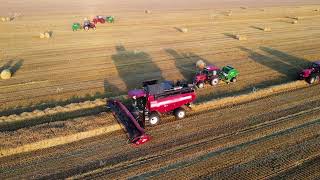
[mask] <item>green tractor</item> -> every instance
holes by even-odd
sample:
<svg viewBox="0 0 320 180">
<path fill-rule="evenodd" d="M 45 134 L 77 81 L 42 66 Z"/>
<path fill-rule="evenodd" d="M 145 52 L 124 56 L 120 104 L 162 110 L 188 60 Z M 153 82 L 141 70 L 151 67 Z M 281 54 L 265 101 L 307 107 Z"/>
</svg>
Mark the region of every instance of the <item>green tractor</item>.
<svg viewBox="0 0 320 180">
<path fill-rule="evenodd" d="M 114 16 L 107 16 L 105 20 L 106 20 L 106 22 L 110 23 L 114 23 L 115 19 Z"/>
<path fill-rule="evenodd" d="M 80 23 L 73 23 L 72 28 L 73 31 L 77 31 L 81 29 L 82 27 Z"/>
<path fill-rule="evenodd" d="M 220 79 L 226 82 L 227 83 L 231 82 L 235 82 L 237 81 L 237 77 L 239 74 L 239 72 L 234 68 L 230 66 L 224 66 L 218 74 Z"/>
</svg>

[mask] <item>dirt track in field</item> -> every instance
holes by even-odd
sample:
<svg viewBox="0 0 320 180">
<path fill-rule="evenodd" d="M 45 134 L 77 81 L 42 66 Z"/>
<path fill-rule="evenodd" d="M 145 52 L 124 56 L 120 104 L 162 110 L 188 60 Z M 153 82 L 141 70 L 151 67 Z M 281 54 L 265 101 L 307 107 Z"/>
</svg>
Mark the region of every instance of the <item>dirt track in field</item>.
<svg viewBox="0 0 320 180">
<path fill-rule="evenodd" d="M 200 59 L 219 66 L 230 64 L 240 71 L 239 83 L 230 85 L 222 84 L 215 88 L 208 88 L 198 92 L 200 99 L 211 98 L 231 95 L 293 80 L 297 72 L 311 61 L 318 59 L 320 13 L 316 5 L 273 7 L 262 8 L 263 3 L 258 7 L 248 8 L 232 7 L 232 17 L 225 14 L 230 10 L 223 6 L 219 9 L 168 10 L 164 8 L 147 15 L 142 11 L 133 10 L 124 13 L 120 11 L 114 13 L 117 19 L 115 24 L 98 25 L 97 32 L 71 32 L 71 24 L 75 21 L 82 21 L 84 17 L 93 16 L 88 13 L 40 15 L 25 15 L 11 22 L 0 22 L 0 67 L 12 67 L 15 73 L 12 79 L 6 81 L 0 80 L 0 109 L 13 109 L 13 111 L 2 111 L 0 115 L 8 115 L 19 110 L 19 106 L 23 106 L 30 110 L 45 106 L 39 105 L 42 102 L 53 105 L 62 105 L 74 101 L 89 99 L 96 97 L 113 96 L 126 93 L 128 89 L 140 87 L 141 81 L 155 78 L 176 80 L 181 79 L 191 79 L 195 69 L 193 64 Z M 39 33 L 46 30 L 53 30 L 53 39 L 39 39 Z M 234 32 L 248 36 L 248 41 L 238 41 L 231 36 Z M 303 17 L 297 25 L 290 24 L 295 16 Z M 184 34 L 176 30 L 180 27 L 187 27 L 189 32 Z M 272 28 L 272 32 L 265 32 L 261 30 L 265 25 Z M 101 11 L 102 14 L 111 14 L 107 11 Z M 29 105 L 38 105 L 33 108 Z"/>
<path fill-rule="evenodd" d="M 51 178 L 59 178 L 71 176 L 94 178 L 101 177 L 109 179 L 116 178 L 142 178 L 152 177 L 161 179 L 165 178 L 190 178 L 194 177 L 229 178 L 260 178 L 293 175 L 286 172 L 294 171 L 296 175 L 305 176 L 297 171 L 301 168 L 311 172 L 315 171 L 307 164 L 313 163 L 319 156 L 320 141 L 319 89 L 318 85 L 273 96 L 248 103 L 214 111 L 210 110 L 193 114 L 181 121 L 166 120 L 156 128 L 147 128 L 148 133 L 153 137 L 151 142 L 138 148 L 133 148 L 126 143 L 126 137 L 122 132 L 118 132 L 48 149 L 6 157 L 0 159 L 1 169 L 0 178 L 7 178 L 11 177 L 20 178 L 38 178 L 42 177 Z M 305 174 L 305 175 L 317 177 L 317 173 Z"/>
</svg>

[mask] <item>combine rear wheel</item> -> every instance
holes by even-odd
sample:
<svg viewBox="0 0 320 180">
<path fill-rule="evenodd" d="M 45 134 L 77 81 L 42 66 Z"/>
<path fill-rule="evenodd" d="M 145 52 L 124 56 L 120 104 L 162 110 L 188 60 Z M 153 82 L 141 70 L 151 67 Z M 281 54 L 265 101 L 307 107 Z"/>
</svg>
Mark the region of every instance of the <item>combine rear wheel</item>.
<svg viewBox="0 0 320 180">
<path fill-rule="evenodd" d="M 174 112 L 174 116 L 175 114 L 176 119 L 182 119 L 186 116 L 186 112 L 183 108 L 179 107 L 181 108 L 177 108 Z"/>
</svg>

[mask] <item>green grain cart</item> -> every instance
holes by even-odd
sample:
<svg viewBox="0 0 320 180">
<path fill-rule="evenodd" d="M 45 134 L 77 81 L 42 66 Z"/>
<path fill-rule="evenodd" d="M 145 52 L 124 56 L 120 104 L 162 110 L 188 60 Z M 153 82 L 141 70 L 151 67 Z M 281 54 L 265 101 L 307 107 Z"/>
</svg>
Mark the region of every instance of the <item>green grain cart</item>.
<svg viewBox="0 0 320 180">
<path fill-rule="evenodd" d="M 224 66 L 221 70 L 220 72 L 219 70 L 219 75 L 218 73 L 220 79 L 228 83 L 231 82 L 235 82 L 237 81 L 237 77 L 239 74 L 239 72 L 237 70 L 230 66 Z"/>
</svg>

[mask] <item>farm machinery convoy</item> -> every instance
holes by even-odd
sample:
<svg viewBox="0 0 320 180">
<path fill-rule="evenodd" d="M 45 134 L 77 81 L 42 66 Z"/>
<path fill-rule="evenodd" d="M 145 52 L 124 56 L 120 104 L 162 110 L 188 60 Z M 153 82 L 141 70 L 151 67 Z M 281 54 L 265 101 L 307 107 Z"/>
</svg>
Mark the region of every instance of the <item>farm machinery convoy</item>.
<svg viewBox="0 0 320 180">
<path fill-rule="evenodd" d="M 198 73 L 197 72 L 193 80 L 193 84 L 197 86 L 199 88 L 204 88 L 205 84 L 209 84 L 208 83 L 213 86 L 217 85 L 220 81 L 223 81 L 227 83 L 234 82 L 238 81 L 237 80 L 237 75 L 238 77 L 239 73 L 236 69 L 229 65 L 227 66 L 222 67 L 222 69 L 219 68 L 219 67 L 212 65 L 206 65 L 202 62 L 200 62 L 201 64 L 199 68 L 200 69 Z"/>
<path fill-rule="evenodd" d="M 100 23 L 103 24 L 106 22 L 110 23 L 114 23 L 115 19 L 114 16 L 98 16 L 94 17 L 92 21 L 91 21 L 87 19 L 85 19 L 83 25 L 82 25 L 78 22 L 73 23 L 72 25 L 72 29 L 73 31 L 77 31 L 83 29 L 87 31 L 90 29 L 91 29 L 95 30 L 96 28 L 96 24 Z"/>
<path fill-rule="evenodd" d="M 160 123 L 160 118 L 161 114 L 173 114 L 178 119 L 183 119 L 186 115 L 186 111 L 196 99 L 195 86 L 199 88 L 203 88 L 205 83 L 209 82 L 210 84 L 214 85 L 218 84 L 220 80 L 228 83 L 231 82 L 235 82 L 239 72 L 231 66 L 226 66 L 221 69 L 215 66 L 210 65 L 208 66 L 204 66 L 195 76 L 193 84 L 190 84 L 185 81 L 177 81 L 177 83 L 170 81 L 165 81 L 160 83 L 156 80 L 147 81 L 142 84 L 143 89 L 136 89 L 128 92 L 128 97 L 132 103 L 128 105 L 124 105 L 121 101 L 112 99 L 108 101 L 107 105 L 111 110 L 114 116 L 125 128 L 129 136 L 130 142 L 136 145 L 142 144 L 150 140 L 150 136 L 146 134 L 144 129 L 146 125 L 154 126 Z"/>
</svg>

